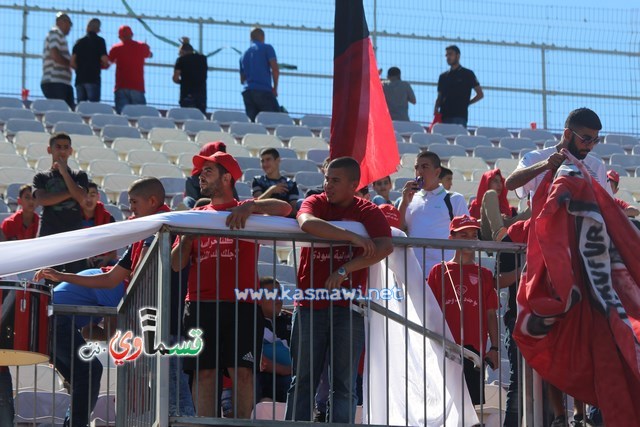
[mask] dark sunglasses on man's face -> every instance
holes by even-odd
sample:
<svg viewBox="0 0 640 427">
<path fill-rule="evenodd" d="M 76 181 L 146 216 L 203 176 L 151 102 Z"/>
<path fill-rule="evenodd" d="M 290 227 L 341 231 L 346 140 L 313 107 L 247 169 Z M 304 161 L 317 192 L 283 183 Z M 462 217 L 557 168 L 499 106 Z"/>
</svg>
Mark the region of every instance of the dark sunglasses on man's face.
<svg viewBox="0 0 640 427">
<path fill-rule="evenodd" d="M 593 144 L 594 145 L 599 143 L 600 139 L 599 137 L 584 136 L 578 135 L 575 131 L 571 130 L 571 131 L 575 136 L 581 140 L 584 145 L 589 145 Z"/>
</svg>

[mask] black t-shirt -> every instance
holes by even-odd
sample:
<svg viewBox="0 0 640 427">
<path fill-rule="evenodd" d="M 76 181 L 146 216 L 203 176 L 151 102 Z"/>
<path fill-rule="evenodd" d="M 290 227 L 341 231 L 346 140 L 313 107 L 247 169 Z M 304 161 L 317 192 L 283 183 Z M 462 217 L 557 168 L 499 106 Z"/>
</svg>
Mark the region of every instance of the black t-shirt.
<svg viewBox="0 0 640 427">
<path fill-rule="evenodd" d="M 207 62 L 206 56 L 198 53 L 194 53 L 184 55 L 178 58 L 175 65 L 175 69 L 180 71 L 180 99 L 185 99 L 189 94 L 207 97 L 206 96 Z"/>
<path fill-rule="evenodd" d="M 98 84 L 102 81 L 100 77 L 101 67 L 100 59 L 103 55 L 107 55 L 105 40 L 94 32 L 88 32 L 87 35 L 79 39 L 73 47 L 72 53 L 76 55 L 77 66 L 76 73 L 76 84 L 93 83 Z"/>
<path fill-rule="evenodd" d="M 76 200 L 71 197 L 57 204 L 49 206 L 44 206 L 42 214 L 40 218 L 40 225 L 38 236 L 44 236 L 83 228 L 83 216 L 81 207 Z M 34 176 L 33 182 L 34 192 L 43 191 L 47 193 L 55 193 L 67 191 L 67 187 L 61 175 L 58 171 L 51 170 L 38 173 Z M 87 189 L 88 183 L 88 177 L 85 172 L 68 169 L 73 181 L 77 183 L 80 187 Z"/>
<path fill-rule="evenodd" d="M 443 118 L 454 117 L 459 117 L 468 118 L 468 108 L 471 95 L 471 90 L 480 85 L 473 71 L 460 66 L 458 69 L 447 71 L 441 74 L 438 81 L 438 91 L 441 95 L 440 110 L 442 114 Z"/>
</svg>

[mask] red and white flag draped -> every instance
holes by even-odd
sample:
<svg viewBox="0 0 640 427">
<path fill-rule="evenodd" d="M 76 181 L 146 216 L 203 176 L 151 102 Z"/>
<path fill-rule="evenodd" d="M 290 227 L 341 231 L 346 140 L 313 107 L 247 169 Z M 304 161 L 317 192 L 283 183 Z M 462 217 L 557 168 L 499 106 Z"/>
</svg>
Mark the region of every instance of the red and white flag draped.
<svg viewBox="0 0 640 427">
<path fill-rule="evenodd" d="M 582 173 L 576 173 L 576 167 L 562 166 L 552 183 L 550 172 L 538 189 L 535 197 L 528 241 L 527 264 L 517 296 L 519 310 L 514 338 L 527 362 L 547 381 L 573 397 L 601 408 L 606 426 L 636 425 L 640 419 L 640 406 L 636 403 L 640 392 L 640 351 L 638 321 L 640 316 L 640 233 L 602 187 L 575 161 Z"/>
</svg>

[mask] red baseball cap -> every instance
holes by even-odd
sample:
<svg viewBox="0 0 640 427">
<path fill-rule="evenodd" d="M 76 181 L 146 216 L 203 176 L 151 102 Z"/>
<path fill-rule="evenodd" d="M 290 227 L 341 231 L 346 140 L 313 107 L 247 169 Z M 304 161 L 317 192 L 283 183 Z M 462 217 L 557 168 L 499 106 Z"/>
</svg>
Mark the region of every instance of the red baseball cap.
<svg viewBox="0 0 640 427">
<path fill-rule="evenodd" d="M 609 170 L 607 173 L 607 178 L 611 181 L 618 183 L 619 183 L 620 179 L 619 173 L 614 170 Z"/>
<path fill-rule="evenodd" d="M 219 164 L 225 168 L 231 175 L 235 181 L 240 179 L 242 175 L 242 171 L 238 163 L 233 156 L 227 153 L 219 151 L 210 156 L 206 156 L 198 155 L 194 156 L 192 160 L 193 164 L 196 168 L 202 169 L 204 163 L 208 161 Z"/>
<path fill-rule="evenodd" d="M 469 228 L 473 228 L 480 229 L 480 222 L 476 219 L 467 215 L 463 215 L 461 216 L 457 216 L 452 219 L 450 225 L 450 232 L 457 232 Z"/>
<path fill-rule="evenodd" d="M 130 27 L 126 25 L 122 25 L 119 29 L 118 34 L 120 38 L 129 38 L 133 36 L 133 33 L 131 28 Z"/>
<path fill-rule="evenodd" d="M 400 228 L 400 214 L 399 210 L 394 207 L 393 205 L 389 204 L 383 204 L 378 207 L 382 211 L 390 226 L 397 228 Z"/>
</svg>

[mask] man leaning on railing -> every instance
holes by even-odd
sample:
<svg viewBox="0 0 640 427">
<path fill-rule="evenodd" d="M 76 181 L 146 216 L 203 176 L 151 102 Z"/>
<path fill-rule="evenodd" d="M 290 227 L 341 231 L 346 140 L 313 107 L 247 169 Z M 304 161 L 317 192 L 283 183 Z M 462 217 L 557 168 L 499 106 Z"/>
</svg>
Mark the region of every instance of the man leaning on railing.
<svg viewBox="0 0 640 427">
<path fill-rule="evenodd" d="M 301 229 L 309 234 L 334 241 L 348 241 L 352 246 L 335 246 L 328 248 L 302 248 L 297 284 L 308 295 L 312 289 L 339 290 L 345 288 L 360 288 L 364 293 L 367 283 L 367 268 L 383 259 L 392 252 L 391 231 L 384 214 L 373 203 L 355 196 L 360 178 L 359 164 L 351 157 L 344 157 L 333 160 L 329 165 L 325 177 L 324 193 L 305 198 L 296 218 Z M 359 359 L 365 346 L 364 317 L 351 310 L 352 301 L 320 301 L 298 300 L 294 311 L 291 344 L 293 368 L 292 384 L 287 395 L 286 420 L 312 421 L 313 396 L 317 388 L 324 364 L 324 357 L 328 354 L 331 375 L 332 397 L 329 418 L 331 422 L 354 423 L 357 399 L 356 380 Z M 342 220 L 361 222 L 370 236 L 366 238 L 327 222 Z"/>
<path fill-rule="evenodd" d="M 257 243 L 213 236 L 184 235 L 177 239 L 173 249 L 171 259 L 173 271 L 180 271 L 191 261 L 184 317 L 184 329 L 199 328 L 203 331 L 204 349 L 197 358 L 188 358 L 185 362 L 185 368 L 194 371 L 193 395 L 197 416 L 216 416 L 218 407 L 215 395 L 216 369 L 227 368 L 237 396 L 235 415 L 239 418 L 249 418 L 252 410 L 254 389 L 253 370 L 255 362 L 260 362 L 264 328 L 264 317 L 260 308 L 249 301 L 236 301 L 234 289 L 239 287 L 257 289 L 258 279 L 256 268 L 258 248 Z M 286 216 L 292 211 L 288 203 L 274 199 L 238 201 L 233 197 L 234 184 L 243 174 L 236 160 L 228 153 L 218 152 L 208 157 L 198 155 L 193 158 L 194 166 L 201 168 L 200 185 L 202 195 L 211 198 L 211 203 L 195 210 L 208 211 L 230 211 L 226 224 L 232 229 L 243 229 L 247 220 L 252 213 Z M 228 326 L 236 324 L 235 329 Z"/>
</svg>

